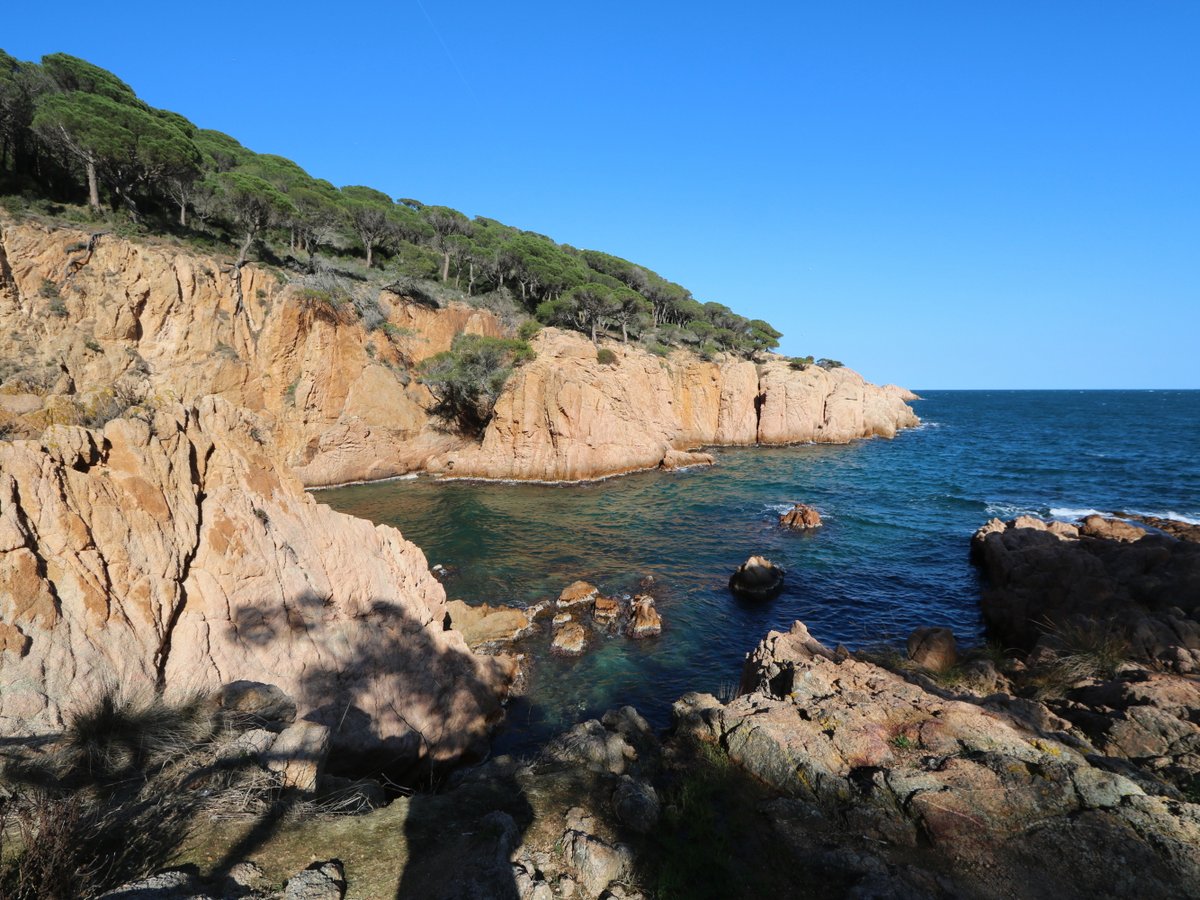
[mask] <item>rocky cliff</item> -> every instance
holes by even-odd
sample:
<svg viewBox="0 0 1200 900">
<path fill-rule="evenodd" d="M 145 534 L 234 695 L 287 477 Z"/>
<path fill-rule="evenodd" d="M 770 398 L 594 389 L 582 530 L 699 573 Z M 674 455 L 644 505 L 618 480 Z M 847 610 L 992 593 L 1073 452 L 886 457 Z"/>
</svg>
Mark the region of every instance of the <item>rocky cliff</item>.
<svg viewBox="0 0 1200 900">
<path fill-rule="evenodd" d="M 738 359 L 704 361 L 689 353 L 678 351 L 665 360 L 638 348 L 612 344 L 613 363 L 599 363 L 595 346 L 583 334 L 547 329 L 535 341 L 536 359 L 517 370 L 497 402 L 494 416 L 479 446 L 456 449 L 431 461 L 428 468 L 456 476 L 510 479 L 580 480 L 657 467 L 671 451 L 706 445 L 741 445 L 816 442 L 840 443 L 871 436 L 893 437 L 899 429 L 919 424 L 898 388 L 874 386 L 850 369 L 793 368 L 782 359 L 760 364 Z"/>
<path fill-rule="evenodd" d="M 295 477 L 273 465 L 271 441 L 260 417 L 211 396 L 190 406 L 172 405 L 141 417 L 112 420 L 99 432 L 64 426 L 49 427 L 41 441 L 0 442 L 0 722 L 6 734 L 55 731 L 74 708 L 84 708 L 108 688 L 135 693 L 161 687 L 168 699 L 214 690 L 237 679 L 274 683 L 299 702 L 298 716 L 329 725 L 342 752 L 386 752 L 390 764 L 453 760 L 483 739 L 500 714 L 500 702 L 512 673 L 508 660 L 471 655 L 458 632 L 445 630 L 445 594 L 428 571 L 423 553 L 394 530 L 337 513 L 313 500 Z"/>
<path fill-rule="evenodd" d="M 614 364 L 599 363 L 594 345 L 578 334 L 547 328 L 535 342 L 538 357 L 510 379 L 479 445 L 448 433 L 428 412 L 432 399 L 413 374 L 422 359 L 446 349 L 459 332 L 502 335 L 505 326 L 491 313 L 456 304 L 436 310 L 386 290 L 368 299 L 376 312 L 375 328 L 367 328 L 348 298 L 326 297 L 253 265 L 236 272 L 227 264 L 168 246 L 12 222 L 0 224 L 0 353 L 7 362 L 0 397 L 0 423 L 32 436 L 49 423 L 77 421 L 118 385 L 140 384 L 152 398 L 189 400 L 212 393 L 262 416 L 279 462 L 310 487 L 427 470 L 479 477 L 556 480 L 600 477 L 657 466 L 669 450 L 697 446 L 837 442 L 894 433 L 917 422 L 900 388 L 876 388 L 848 369 L 791 369 L 782 359 L 760 365 L 732 358 L 706 362 L 684 351 L 665 359 L 629 346 L 613 344 Z"/>
</svg>

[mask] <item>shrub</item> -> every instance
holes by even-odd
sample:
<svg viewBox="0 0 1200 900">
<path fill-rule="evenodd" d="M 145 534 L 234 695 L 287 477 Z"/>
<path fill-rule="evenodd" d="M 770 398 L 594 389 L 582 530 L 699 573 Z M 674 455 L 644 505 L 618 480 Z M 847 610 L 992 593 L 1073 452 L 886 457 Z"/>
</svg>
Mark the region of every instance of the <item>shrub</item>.
<svg viewBox="0 0 1200 900">
<path fill-rule="evenodd" d="M 480 434 L 490 420 L 496 400 L 515 367 L 532 358 L 534 353 L 524 340 L 502 339 L 462 333 L 455 338 L 451 348 L 424 361 L 420 368 L 420 382 L 428 387 L 435 400 L 433 413 L 468 434 Z"/>
<path fill-rule="evenodd" d="M 520 340 L 528 341 L 533 339 L 542 329 L 543 325 L 535 320 L 530 319 L 523 322 L 518 329 L 517 334 Z"/>
<path fill-rule="evenodd" d="M 844 364 L 840 361 L 826 358 L 821 358 L 816 361 L 816 365 L 824 369 L 829 370 L 843 367 Z"/>
<path fill-rule="evenodd" d="M 617 356 L 614 351 L 608 348 L 602 348 L 597 351 L 597 362 L 603 365 L 607 365 L 611 366 L 616 364 L 617 360 Z"/>
<path fill-rule="evenodd" d="M 803 371 L 814 364 L 814 357 L 810 355 L 805 357 L 795 357 L 789 360 L 789 367 L 794 370 Z"/>
</svg>

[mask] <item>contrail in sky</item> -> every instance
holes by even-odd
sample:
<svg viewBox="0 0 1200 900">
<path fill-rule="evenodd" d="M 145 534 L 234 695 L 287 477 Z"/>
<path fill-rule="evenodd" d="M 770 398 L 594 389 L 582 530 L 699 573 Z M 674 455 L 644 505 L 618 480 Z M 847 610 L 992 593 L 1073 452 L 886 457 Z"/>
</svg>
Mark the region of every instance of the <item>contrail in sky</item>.
<svg viewBox="0 0 1200 900">
<path fill-rule="evenodd" d="M 416 0 L 416 3 L 421 10 L 442 47 L 448 59 L 455 70 L 467 91 L 475 101 L 477 105 L 481 105 L 479 99 L 467 81 L 464 74 L 455 59 L 421 0 Z"/>
</svg>

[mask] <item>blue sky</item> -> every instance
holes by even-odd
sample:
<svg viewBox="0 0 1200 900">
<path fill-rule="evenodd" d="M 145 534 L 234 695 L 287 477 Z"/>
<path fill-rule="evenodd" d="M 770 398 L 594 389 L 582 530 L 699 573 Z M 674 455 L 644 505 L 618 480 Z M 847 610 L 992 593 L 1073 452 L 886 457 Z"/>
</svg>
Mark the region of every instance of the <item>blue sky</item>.
<svg viewBox="0 0 1200 900">
<path fill-rule="evenodd" d="M 93 3 L 21 4 L 3 14 L 0 47 L 23 59 L 63 50 L 112 69 L 151 102 L 233 135 L 255 150 L 289 156 L 320 177 L 447 205 L 638 261 L 710 299 L 771 322 L 786 333 L 781 351 L 839 358 L 874 380 L 920 388 L 1200 387 L 1200 22 L 1200 2 L 1064 2 L 580 3 L 399 1 L 334 5 L 211 2 L 201 7 L 125 2 L 98 14 Z"/>
</svg>

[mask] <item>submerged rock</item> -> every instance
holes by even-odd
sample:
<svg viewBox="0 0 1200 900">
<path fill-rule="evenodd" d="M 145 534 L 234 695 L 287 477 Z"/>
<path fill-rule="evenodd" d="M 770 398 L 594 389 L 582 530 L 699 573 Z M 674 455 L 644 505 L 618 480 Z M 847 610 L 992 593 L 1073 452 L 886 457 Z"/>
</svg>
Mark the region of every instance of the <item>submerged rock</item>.
<svg viewBox="0 0 1200 900">
<path fill-rule="evenodd" d="M 765 599 L 771 597 L 782 588 L 785 571 L 764 557 L 755 555 L 751 557 L 734 572 L 729 581 L 729 588 L 736 594 L 755 599 Z"/>
<path fill-rule="evenodd" d="M 795 504 L 792 509 L 781 515 L 780 524 L 784 527 L 794 530 L 806 530 L 821 527 L 823 523 L 819 512 L 813 507 L 803 504 Z"/>
</svg>

